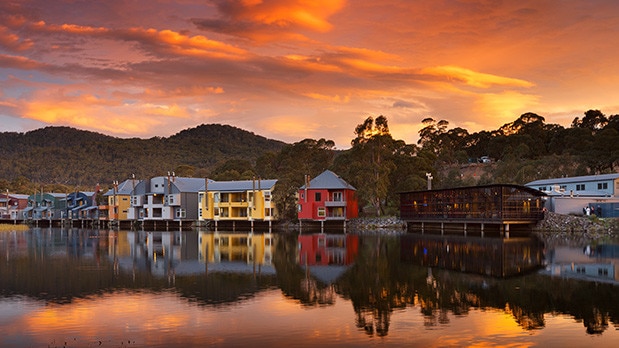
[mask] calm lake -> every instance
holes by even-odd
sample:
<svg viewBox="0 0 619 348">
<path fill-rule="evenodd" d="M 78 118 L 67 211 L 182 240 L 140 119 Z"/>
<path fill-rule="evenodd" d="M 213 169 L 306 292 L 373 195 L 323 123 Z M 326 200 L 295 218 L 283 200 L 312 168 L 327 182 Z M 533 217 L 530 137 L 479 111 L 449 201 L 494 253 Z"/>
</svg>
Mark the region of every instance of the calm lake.
<svg viewBox="0 0 619 348">
<path fill-rule="evenodd" d="M 24 231 L 0 232 L 0 347 L 159 347 L 182 346 L 344 346 L 497 347 L 547 347 L 561 345 L 568 347 L 619 347 L 619 246 L 609 244 L 546 247 L 536 240 L 516 239 L 447 237 L 394 233 L 347 234 L 235 233 L 200 231 L 157 232 L 35 228 Z"/>
</svg>

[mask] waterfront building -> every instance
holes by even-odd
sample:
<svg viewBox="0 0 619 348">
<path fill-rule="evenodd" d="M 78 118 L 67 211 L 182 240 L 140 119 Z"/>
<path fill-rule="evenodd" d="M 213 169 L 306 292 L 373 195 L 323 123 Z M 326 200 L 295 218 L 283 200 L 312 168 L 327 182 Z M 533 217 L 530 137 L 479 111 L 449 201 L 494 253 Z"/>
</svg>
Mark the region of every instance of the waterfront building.
<svg viewBox="0 0 619 348">
<path fill-rule="evenodd" d="M 535 189 L 546 194 L 548 197 L 546 204 L 546 208 L 550 211 L 562 214 L 578 214 L 587 215 L 586 208 L 589 208 L 589 214 L 601 215 L 603 217 L 619 217 L 619 173 L 556 178 L 536 180 L 525 184 L 525 186 Z"/>
<path fill-rule="evenodd" d="M 305 220 L 322 221 L 331 220 L 341 220 L 345 221 L 354 218 L 358 217 L 358 203 L 356 193 L 356 189 L 332 171 L 327 170 L 311 180 L 306 180 L 306 184 L 299 188 L 298 195 L 298 220 Z"/>
<path fill-rule="evenodd" d="M 135 187 L 131 195 L 131 207 L 128 211 L 127 217 L 131 220 L 194 221 L 198 220 L 198 212 L 196 208 L 198 205 L 198 193 L 205 188 L 205 179 L 170 176 L 155 177 L 140 181 Z"/>
<path fill-rule="evenodd" d="M 0 219 L 8 219 L 15 220 L 20 218 L 19 213 L 28 206 L 28 195 L 20 194 L 10 194 L 7 189 L 7 193 L 0 194 Z"/>
<path fill-rule="evenodd" d="M 264 180 L 260 179 L 250 180 L 226 181 L 208 181 L 208 185 L 202 178 L 204 184 L 200 192 L 198 214 L 201 220 L 226 221 L 273 221 L 277 219 L 277 211 L 272 198 L 272 193 L 278 180 Z"/>
<path fill-rule="evenodd" d="M 510 225 L 527 226 L 535 224 L 544 217 L 543 210 L 546 195 L 541 191 L 524 186 L 504 184 L 407 192 L 400 193 L 400 218 L 408 223 L 409 228 L 415 226 L 423 232 L 424 228 L 432 227 L 440 229 L 440 233 L 445 233 L 447 225 L 465 234 L 474 230 L 483 235 L 485 227 L 497 227 L 501 234 L 509 233 Z"/>
<path fill-rule="evenodd" d="M 129 211 L 131 208 L 131 195 L 139 181 L 136 179 L 128 179 L 120 183 L 117 182 L 113 183 L 113 187 L 103 194 L 106 204 L 99 206 L 100 216 L 100 220 L 121 221 L 129 220 Z"/>
<path fill-rule="evenodd" d="M 64 217 L 71 219 L 93 219 L 97 218 L 98 207 L 95 202 L 95 198 L 96 192 L 89 192 L 78 191 L 67 194 L 66 198 L 67 204 L 67 211 Z"/>
<path fill-rule="evenodd" d="M 67 204 L 67 194 L 63 193 L 47 193 L 39 192 L 29 196 L 27 206 L 22 212 L 22 218 L 26 220 L 38 220 L 47 219 L 52 220 L 65 218 Z"/>
</svg>

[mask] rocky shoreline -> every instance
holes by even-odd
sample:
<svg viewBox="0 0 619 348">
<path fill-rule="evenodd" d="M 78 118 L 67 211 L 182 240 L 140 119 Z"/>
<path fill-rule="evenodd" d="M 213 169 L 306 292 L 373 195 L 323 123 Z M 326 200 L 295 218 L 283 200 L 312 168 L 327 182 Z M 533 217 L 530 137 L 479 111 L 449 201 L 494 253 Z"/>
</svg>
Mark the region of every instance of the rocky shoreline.
<svg viewBox="0 0 619 348">
<path fill-rule="evenodd" d="M 583 245 L 595 242 L 619 239 L 619 219 L 612 218 L 606 219 L 598 218 L 594 216 L 583 216 L 565 215 L 547 212 L 545 216 L 544 220 L 540 221 L 533 232 L 548 245 L 561 244 Z"/>
</svg>

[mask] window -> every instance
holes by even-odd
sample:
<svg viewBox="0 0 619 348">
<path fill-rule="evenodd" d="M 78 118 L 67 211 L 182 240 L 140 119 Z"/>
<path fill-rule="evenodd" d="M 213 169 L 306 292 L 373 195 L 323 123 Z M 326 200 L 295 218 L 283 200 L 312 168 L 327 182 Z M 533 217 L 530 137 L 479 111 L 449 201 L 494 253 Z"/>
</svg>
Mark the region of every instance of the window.
<svg viewBox="0 0 619 348">
<path fill-rule="evenodd" d="M 598 190 L 607 190 L 608 188 L 608 183 L 598 183 L 597 186 Z"/>
<path fill-rule="evenodd" d="M 264 201 L 267 202 L 271 201 L 271 192 L 269 191 L 265 191 L 264 194 Z"/>
<path fill-rule="evenodd" d="M 577 184 L 576 186 L 576 190 L 579 191 L 584 191 L 586 187 L 585 184 Z"/>
<path fill-rule="evenodd" d="M 317 202 L 320 202 L 321 200 L 321 192 L 316 192 L 315 195 L 315 199 L 313 199 Z"/>
<path fill-rule="evenodd" d="M 343 200 L 343 197 L 342 192 L 333 192 L 333 201 L 340 202 L 344 201 Z"/>
<path fill-rule="evenodd" d="M 297 209 L 298 212 L 302 212 L 302 205 L 300 204 L 298 204 Z"/>
<path fill-rule="evenodd" d="M 325 208 L 323 207 L 318 207 L 317 213 L 318 217 L 325 217 L 326 213 L 325 215 Z"/>
<path fill-rule="evenodd" d="M 271 217 L 272 215 L 272 208 L 265 208 L 265 217 Z"/>
</svg>

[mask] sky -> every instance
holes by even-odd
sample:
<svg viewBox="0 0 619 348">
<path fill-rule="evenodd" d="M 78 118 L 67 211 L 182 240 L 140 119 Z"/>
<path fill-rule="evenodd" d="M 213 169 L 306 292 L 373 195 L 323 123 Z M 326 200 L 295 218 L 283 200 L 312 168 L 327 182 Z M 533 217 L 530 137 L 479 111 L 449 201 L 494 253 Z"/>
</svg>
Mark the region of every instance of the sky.
<svg viewBox="0 0 619 348">
<path fill-rule="evenodd" d="M 392 137 L 416 144 L 423 119 L 447 120 L 450 128 L 461 127 L 471 132 L 494 130 L 528 112 L 534 112 L 552 123 L 568 127 L 575 117 L 582 117 L 587 110 L 598 109 L 608 116 L 619 112 L 619 1 L 609 0 L 458 0 L 315 0 L 105 0 L 4 0 L 0 2 L 0 132 L 23 132 L 48 126 L 68 126 L 124 138 L 166 136 L 203 124 L 227 124 L 270 138 L 292 143 L 308 138 L 334 140 L 337 148 L 349 148 L 356 126 L 369 117 L 386 116 Z"/>
</svg>

